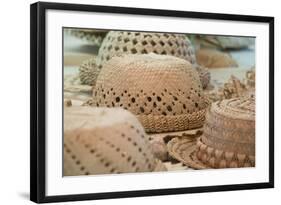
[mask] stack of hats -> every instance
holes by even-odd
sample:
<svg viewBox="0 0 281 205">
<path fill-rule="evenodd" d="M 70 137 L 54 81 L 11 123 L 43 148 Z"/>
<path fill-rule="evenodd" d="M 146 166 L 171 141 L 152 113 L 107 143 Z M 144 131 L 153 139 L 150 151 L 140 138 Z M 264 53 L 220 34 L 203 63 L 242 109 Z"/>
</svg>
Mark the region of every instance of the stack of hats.
<svg viewBox="0 0 281 205">
<path fill-rule="evenodd" d="M 126 55 L 119 57 L 114 57 L 105 64 L 98 77 L 93 94 L 93 106 L 102 107 L 121 107 L 128 110 L 137 116 L 147 132 L 164 132 L 179 131 L 201 127 L 205 118 L 205 112 L 208 105 L 208 101 L 204 96 L 201 84 L 197 72 L 193 69 L 191 64 L 187 61 L 176 57 L 152 54 L 132 55 Z"/>
<path fill-rule="evenodd" d="M 195 169 L 212 168 L 225 168 L 248 167 L 255 167 L 255 104 L 254 95 L 250 95 L 243 98 L 236 98 L 214 102 L 206 114 L 206 121 L 204 128 L 203 135 L 197 139 L 197 143 L 190 140 L 183 140 L 176 138 L 170 141 L 168 148 L 170 154 L 187 165 Z"/>
<path fill-rule="evenodd" d="M 127 54 L 144 54 L 153 53 L 161 55 L 169 55 L 177 57 L 185 60 L 191 63 L 195 69 L 199 74 L 200 79 L 203 87 L 205 88 L 209 84 L 210 78 L 210 74 L 206 68 L 198 66 L 196 62 L 196 59 L 193 47 L 189 40 L 186 36 L 181 34 L 159 33 L 132 32 L 117 31 L 110 31 L 106 36 L 101 45 L 97 58 L 95 62 L 96 66 L 87 66 L 88 70 L 84 68 L 79 71 L 86 74 L 81 75 L 88 75 L 87 73 L 92 72 L 94 68 L 96 71 L 90 83 L 95 86 L 96 79 L 98 74 L 102 68 L 104 64 L 112 58 L 112 57 Z M 87 84 L 90 82 L 85 82 L 82 77 L 81 81 L 83 84 Z"/>
<path fill-rule="evenodd" d="M 76 107 L 71 107 L 69 108 L 65 108 L 64 119 L 64 175 L 69 176 L 118 173 L 160 171 L 165 170 L 162 164 L 153 156 L 148 139 L 139 121 L 129 112 L 119 108 L 110 109 L 106 108 Z"/>
</svg>

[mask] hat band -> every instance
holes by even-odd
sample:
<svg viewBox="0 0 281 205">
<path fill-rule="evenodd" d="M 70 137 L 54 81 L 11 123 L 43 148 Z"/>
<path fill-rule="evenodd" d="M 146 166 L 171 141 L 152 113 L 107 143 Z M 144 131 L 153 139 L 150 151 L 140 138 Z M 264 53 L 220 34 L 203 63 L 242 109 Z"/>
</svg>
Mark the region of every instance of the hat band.
<svg viewBox="0 0 281 205">
<path fill-rule="evenodd" d="M 255 156 L 251 155 L 248 155 L 235 152 L 232 152 L 216 149 L 207 145 L 202 142 L 202 138 L 200 137 L 197 142 L 197 152 L 196 154 L 197 158 L 205 164 L 211 167 L 216 168 L 227 168 L 248 167 L 254 167 L 255 165 Z"/>
<path fill-rule="evenodd" d="M 205 119 L 205 116 L 206 110 L 204 109 L 201 110 L 196 112 L 194 112 L 191 114 L 183 114 L 174 116 L 154 115 L 148 114 L 150 115 L 136 115 L 147 132 L 167 132 L 180 131 L 202 127 Z"/>
</svg>

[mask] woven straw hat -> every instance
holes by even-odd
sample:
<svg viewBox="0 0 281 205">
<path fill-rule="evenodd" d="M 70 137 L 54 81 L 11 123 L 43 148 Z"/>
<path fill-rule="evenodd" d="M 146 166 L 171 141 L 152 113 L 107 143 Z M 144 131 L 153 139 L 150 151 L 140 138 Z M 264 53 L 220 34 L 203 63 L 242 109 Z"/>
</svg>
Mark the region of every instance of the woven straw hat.
<svg viewBox="0 0 281 205">
<path fill-rule="evenodd" d="M 174 157 L 187 165 L 196 169 L 211 168 L 224 168 L 247 167 L 251 167 L 255 166 L 255 102 L 253 98 L 248 97 L 246 98 L 237 98 L 219 101 L 212 104 L 206 115 L 206 122 L 204 126 L 204 130 L 203 135 L 196 140 L 184 140 L 176 138 L 169 142 L 168 149 L 169 153 Z"/>
<path fill-rule="evenodd" d="M 163 132 L 178 131 L 201 127 L 204 121 L 205 111 L 208 103 L 202 92 L 202 87 L 198 75 L 189 62 L 175 57 L 169 56 L 158 55 L 151 53 L 152 54 L 134 55 L 127 55 L 119 57 L 114 57 L 105 64 L 98 77 L 93 95 L 93 106 L 106 107 L 122 107 L 130 111 L 138 117 L 147 132 Z"/>
<path fill-rule="evenodd" d="M 97 58 L 97 66 L 103 65 L 106 61 L 110 60 L 113 56 L 117 56 L 123 54 L 147 54 L 152 52 L 158 54 L 165 55 L 169 55 L 177 57 L 184 59 L 188 61 L 192 64 L 196 64 L 196 59 L 194 50 L 192 45 L 188 38 L 184 35 L 180 34 L 156 33 L 134 32 L 110 31 L 106 36 L 99 50 L 99 54 Z"/>
<path fill-rule="evenodd" d="M 141 125 L 133 115 L 127 111 L 120 108 L 102 108 L 80 107 L 65 108 L 64 125 L 64 175 L 70 176 L 77 175 L 103 174 L 114 173 L 143 172 L 148 172 L 156 170 L 160 171 L 156 160 L 153 156 L 148 139 Z"/>
<path fill-rule="evenodd" d="M 103 41 L 100 48 L 96 61 L 96 65 L 95 69 L 97 70 L 96 74 L 98 74 L 100 69 L 103 67 L 104 63 L 111 59 L 112 57 L 127 54 L 143 54 L 154 53 L 162 55 L 169 55 L 181 58 L 190 62 L 196 69 L 200 74 L 199 76 L 202 83 L 203 87 L 207 86 L 210 80 L 210 74 L 206 68 L 200 67 L 196 64 L 196 59 L 194 49 L 191 43 L 188 38 L 184 35 L 180 34 L 156 33 L 134 32 L 110 31 L 106 36 Z M 95 84 L 95 77 L 92 84 Z"/>
</svg>

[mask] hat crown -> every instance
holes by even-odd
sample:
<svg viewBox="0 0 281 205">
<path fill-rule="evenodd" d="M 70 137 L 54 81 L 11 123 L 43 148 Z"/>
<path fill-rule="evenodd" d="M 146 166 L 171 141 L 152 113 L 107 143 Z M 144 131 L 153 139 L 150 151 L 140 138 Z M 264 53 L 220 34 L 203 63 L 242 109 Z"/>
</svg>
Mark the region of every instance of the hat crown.
<svg viewBox="0 0 281 205">
<path fill-rule="evenodd" d="M 97 59 L 97 65 L 102 66 L 105 62 L 109 60 L 114 56 L 118 56 L 124 54 L 147 54 L 152 52 L 158 54 L 165 55 L 169 55 L 181 58 L 186 60 L 193 64 L 196 63 L 196 59 L 194 49 L 190 41 L 185 35 L 181 34 L 159 33 L 132 32 L 119 31 L 110 31 L 106 36 L 99 50 L 99 53 Z"/>
<path fill-rule="evenodd" d="M 190 63 L 184 60 L 170 56 L 163 56 L 155 54 L 144 54 L 142 55 L 127 55 L 113 58 L 105 64 L 98 77 L 96 85 L 93 94 L 94 105 L 101 107 L 122 107 L 130 111 L 137 116 L 170 116 L 187 115 L 195 113 L 205 109 L 207 105 L 205 97 L 202 91 L 202 87 L 197 72 L 192 67 Z"/>
<path fill-rule="evenodd" d="M 254 156 L 255 154 L 255 102 L 254 98 L 244 97 L 246 98 L 236 98 L 225 100 L 220 101 L 213 103 L 209 111 L 207 111 L 206 118 L 206 122 L 204 126 L 204 133 L 202 137 L 202 142 L 207 145 L 215 149 L 222 150 L 226 152 L 230 152 L 249 155 Z"/>
</svg>

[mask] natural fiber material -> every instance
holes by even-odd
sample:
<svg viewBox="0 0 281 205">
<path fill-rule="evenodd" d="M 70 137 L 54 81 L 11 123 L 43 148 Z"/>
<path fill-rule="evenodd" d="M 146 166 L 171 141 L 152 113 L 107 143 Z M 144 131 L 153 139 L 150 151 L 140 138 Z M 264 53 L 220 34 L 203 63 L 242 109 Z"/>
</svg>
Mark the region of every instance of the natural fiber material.
<svg viewBox="0 0 281 205">
<path fill-rule="evenodd" d="M 92 58 L 83 62 L 79 68 L 79 76 L 81 84 L 88 85 L 93 85 L 96 80 L 97 77 L 99 73 L 99 71 L 96 66 L 96 58 Z"/>
<path fill-rule="evenodd" d="M 191 43 L 188 38 L 184 35 L 179 34 L 159 33 L 132 32 L 115 31 L 110 31 L 106 36 L 101 46 L 97 60 L 97 66 L 103 65 L 106 61 L 110 60 L 114 56 L 118 56 L 124 54 L 147 54 L 152 52 L 157 54 L 164 55 L 169 55 L 177 57 L 184 59 L 188 61 L 192 64 L 196 64 L 196 59 L 193 47 Z"/>
<path fill-rule="evenodd" d="M 72 34 L 74 36 L 83 40 L 85 40 L 94 45 L 100 46 L 107 32 L 102 30 L 83 29 L 82 29 L 70 29 L 70 34 Z"/>
<path fill-rule="evenodd" d="M 96 66 L 95 70 L 98 70 L 93 74 L 97 76 L 99 71 L 101 70 L 104 64 L 113 57 L 122 55 L 127 54 L 144 54 L 153 53 L 163 55 L 169 55 L 181 58 L 188 61 L 195 67 L 197 67 L 195 53 L 192 45 L 188 38 L 184 35 L 179 34 L 157 33 L 133 32 L 114 31 L 110 31 L 106 36 L 100 48 L 96 61 Z M 204 69 L 200 69 L 198 70 L 200 74 L 199 76 L 204 88 L 209 82 L 210 74 L 206 68 Z M 96 77 L 93 77 L 93 82 L 95 82 Z"/>
<path fill-rule="evenodd" d="M 241 80 L 239 79 L 233 75 L 231 75 L 227 82 L 224 83 L 223 86 L 219 87 L 216 89 L 209 91 L 205 91 L 205 93 L 209 98 L 210 100 L 214 102 L 225 99 L 238 98 L 249 96 L 255 92 L 255 72 L 254 70 L 250 70 L 246 72 L 245 78 Z"/>
<path fill-rule="evenodd" d="M 255 166 L 255 102 L 253 98 L 249 97 L 246 98 L 225 100 L 213 103 L 206 115 L 206 122 L 204 126 L 204 132 L 202 136 L 198 138 L 197 143 L 193 142 L 188 142 L 188 143 L 181 141 L 177 142 L 177 146 L 175 146 L 176 142 L 172 142 L 174 147 L 189 147 L 188 149 L 178 149 L 177 154 L 175 157 L 189 166 L 197 169 L 208 168 L 224 168 L 247 167 L 251 167 Z"/>
<path fill-rule="evenodd" d="M 195 65 L 195 68 L 199 75 L 200 80 L 203 88 L 207 88 L 208 84 L 209 85 L 211 78 L 210 72 L 209 72 L 208 68 L 198 65 Z"/>
<path fill-rule="evenodd" d="M 111 109 L 105 108 L 79 107 L 65 108 L 64 125 L 64 175 L 70 176 L 77 175 L 105 174 L 114 173 L 143 172 L 147 172 L 156 170 L 159 171 L 159 165 L 157 165 L 157 161 L 153 156 L 148 139 L 141 125 L 135 117 L 130 113 L 120 108 Z"/>
<path fill-rule="evenodd" d="M 192 67 L 190 63 L 184 60 L 174 57 L 151 54 L 141 55 L 127 55 L 120 57 L 115 57 L 106 63 L 99 76 L 93 94 L 93 105 L 101 107 L 122 107 L 129 110 L 138 117 L 147 132 L 161 132 L 178 131 L 201 127 L 205 118 L 205 111 L 208 104 L 202 92 L 202 87 L 197 72 Z"/>
<path fill-rule="evenodd" d="M 181 162 L 190 168 L 197 169 L 205 169 L 210 168 L 199 160 L 197 159 L 196 154 L 196 141 L 197 137 L 176 137 L 169 141 L 167 145 L 168 151 L 170 156 Z"/>
</svg>

